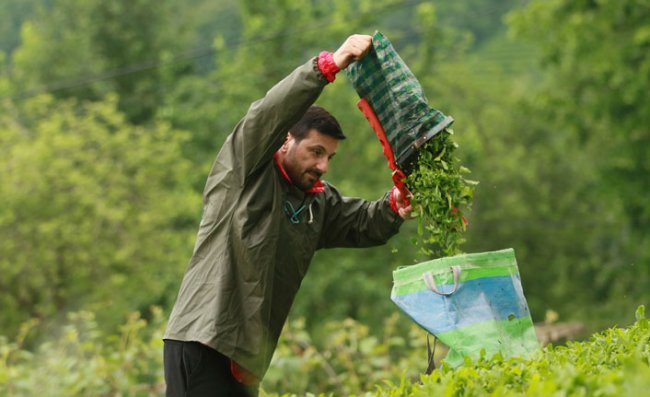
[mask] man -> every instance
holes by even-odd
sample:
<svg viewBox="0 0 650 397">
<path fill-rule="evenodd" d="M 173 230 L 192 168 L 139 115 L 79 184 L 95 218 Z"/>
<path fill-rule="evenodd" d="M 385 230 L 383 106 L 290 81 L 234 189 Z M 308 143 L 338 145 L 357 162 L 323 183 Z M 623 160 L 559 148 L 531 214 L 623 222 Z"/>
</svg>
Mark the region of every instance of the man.
<svg viewBox="0 0 650 397">
<path fill-rule="evenodd" d="M 290 308 L 316 249 L 334 247 L 365 247 L 383 244 L 397 232 L 404 218 L 410 216 L 411 206 L 405 206 L 398 190 L 394 189 L 376 202 L 342 197 L 334 187 L 319 180 L 327 171 L 339 143 L 345 137 L 336 119 L 323 109 L 313 105 L 327 83 L 333 81 L 337 72 L 365 55 L 372 46 L 372 36 L 352 35 L 333 54 L 325 52 L 298 68 L 268 91 L 265 97 L 253 103 L 245 116 L 227 139 L 217 157 L 205 186 L 203 214 L 195 247 L 165 334 L 164 365 L 168 396 L 199 396 L 256 395 L 258 383 L 266 372 Z"/>
</svg>

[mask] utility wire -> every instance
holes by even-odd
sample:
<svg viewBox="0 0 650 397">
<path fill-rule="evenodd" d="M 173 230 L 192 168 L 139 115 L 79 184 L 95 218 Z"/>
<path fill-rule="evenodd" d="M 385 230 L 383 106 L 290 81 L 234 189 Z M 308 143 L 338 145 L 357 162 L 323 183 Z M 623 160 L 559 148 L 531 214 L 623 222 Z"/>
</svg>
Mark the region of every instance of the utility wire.
<svg viewBox="0 0 650 397">
<path fill-rule="evenodd" d="M 211 46 L 206 46 L 174 55 L 171 60 L 161 61 L 148 61 L 124 67 L 106 71 L 95 75 L 86 76 L 78 79 L 56 82 L 45 86 L 22 92 L 12 96 L 5 96 L 0 99 L 7 98 L 14 100 L 19 100 L 45 93 L 51 93 L 85 86 L 96 82 L 114 79 L 128 75 L 172 65 L 181 62 L 213 55 L 220 52 Z M 270 42 L 327 28 L 335 24 L 337 22 L 327 22 L 319 24 L 310 24 L 309 28 L 292 29 L 277 34 L 249 39 L 240 39 L 224 47 L 222 51 L 231 50 L 249 45 Z M 391 3 L 380 9 L 369 13 L 363 14 L 355 18 L 357 20 L 371 16 L 379 15 L 394 9 L 410 7 L 422 3 L 422 0 L 411 0 L 411 1 Z"/>
<path fill-rule="evenodd" d="M 211 46 L 206 46 L 187 51 L 174 55 L 170 60 L 160 61 L 147 61 L 107 71 L 94 75 L 87 76 L 76 79 L 57 82 L 10 96 L 0 97 L 0 99 L 7 98 L 14 100 L 22 100 L 39 94 L 56 92 L 73 89 L 89 85 L 96 82 L 110 80 L 137 73 L 168 66 L 178 63 L 210 56 L 220 52 Z M 320 24 L 310 24 L 310 28 L 293 29 L 277 34 L 246 40 L 240 39 L 224 47 L 222 51 L 230 50 L 249 45 L 275 41 L 317 30 L 321 30 L 332 26 L 336 22 L 329 22 Z M 374 10 L 370 13 L 363 14 L 355 18 L 356 20 L 385 13 L 394 9 L 406 8 L 422 3 L 422 0 L 412 0 L 399 3 L 391 3 L 378 10 Z M 483 12 L 483 15 L 489 15 L 499 11 L 501 7 L 495 6 Z"/>
</svg>

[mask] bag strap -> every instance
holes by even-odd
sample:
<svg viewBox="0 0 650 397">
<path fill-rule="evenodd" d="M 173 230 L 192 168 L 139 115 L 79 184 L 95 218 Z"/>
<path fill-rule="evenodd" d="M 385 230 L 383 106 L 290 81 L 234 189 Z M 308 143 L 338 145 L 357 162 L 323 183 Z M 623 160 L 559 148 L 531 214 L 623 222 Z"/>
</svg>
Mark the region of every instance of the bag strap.
<svg viewBox="0 0 650 397">
<path fill-rule="evenodd" d="M 367 99 L 361 98 L 357 104 L 357 105 L 369 122 L 373 130 L 381 143 L 384 155 L 388 161 L 388 167 L 393 171 L 392 176 L 395 188 L 396 186 L 402 194 L 405 206 L 410 205 L 410 198 L 412 195 L 405 184 L 406 174 L 397 166 L 392 148 L 388 139 L 385 131 L 378 117 Z"/>
<path fill-rule="evenodd" d="M 430 342 L 430 338 L 431 334 L 427 333 L 427 352 L 428 356 L 427 361 L 428 361 L 427 368 L 425 373 L 426 375 L 430 375 L 435 369 L 435 362 L 434 360 L 435 350 L 437 343 L 438 338 L 434 335 L 432 335 L 434 339 L 433 348 L 431 348 Z"/>
<path fill-rule="evenodd" d="M 445 296 L 449 296 L 456 292 L 458 288 L 459 284 L 460 274 L 461 270 L 460 266 L 451 266 L 450 268 L 453 274 L 454 286 L 453 290 L 451 292 L 445 293 L 442 292 L 437 288 L 435 280 L 431 272 L 426 272 L 421 275 L 428 289 L 435 293 L 439 295 Z"/>
</svg>

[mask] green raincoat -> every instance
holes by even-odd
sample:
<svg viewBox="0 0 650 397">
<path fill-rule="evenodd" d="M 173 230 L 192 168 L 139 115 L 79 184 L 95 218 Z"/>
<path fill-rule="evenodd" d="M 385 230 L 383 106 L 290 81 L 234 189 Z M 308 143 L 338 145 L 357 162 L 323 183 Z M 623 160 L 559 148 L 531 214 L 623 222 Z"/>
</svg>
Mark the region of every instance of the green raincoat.
<svg viewBox="0 0 650 397">
<path fill-rule="evenodd" d="M 341 247 L 365 247 L 383 244 L 398 231 L 403 220 L 390 209 L 388 194 L 376 202 L 342 197 L 334 187 L 324 182 L 320 189 L 305 192 L 290 184 L 274 160 L 274 154 L 281 146 L 289 130 L 315 101 L 327 83 L 313 59 L 298 68 L 267 92 L 266 96 L 251 105 L 246 115 L 227 139 L 218 155 L 208 178 L 203 195 L 203 213 L 195 247 L 165 334 L 164 339 L 201 342 L 224 354 L 261 379 L 266 372 L 290 308 L 315 251 L 320 248 Z M 285 211 L 288 202 L 295 210 L 304 203 L 304 209 L 298 216 L 299 223 L 291 222 Z"/>
</svg>

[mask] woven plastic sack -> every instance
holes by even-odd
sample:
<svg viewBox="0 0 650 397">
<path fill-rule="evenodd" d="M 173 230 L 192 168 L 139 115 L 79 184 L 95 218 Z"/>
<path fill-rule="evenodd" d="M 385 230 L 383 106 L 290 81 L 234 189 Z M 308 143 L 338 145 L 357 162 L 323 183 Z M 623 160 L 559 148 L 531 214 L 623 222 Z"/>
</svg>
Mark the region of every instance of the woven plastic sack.
<svg viewBox="0 0 650 397">
<path fill-rule="evenodd" d="M 384 145 L 384 151 L 390 163 L 393 157 L 395 165 L 408 176 L 417 161 L 417 153 L 420 147 L 453 122 L 453 118 L 429 106 L 427 99 L 418 80 L 394 49 L 390 41 L 380 31 L 373 34 L 373 47 L 369 53 L 359 61 L 351 64 L 347 69 L 347 76 L 361 99 L 359 106 L 370 120 L 368 112 L 373 112 L 385 132 L 386 142 L 373 124 L 375 131 Z"/>
<path fill-rule="evenodd" d="M 394 283 L 390 299 L 419 325 L 432 334 L 450 348 L 445 361 L 452 367 L 462 365 L 465 356 L 475 360 L 481 356 L 483 350 L 488 358 L 499 352 L 505 357 L 527 357 L 532 352 L 538 349 L 539 345 L 522 287 L 515 257 L 513 249 L 462 255 L 437 259 L 397 269 L 393 273 Z"/>
</svg>

